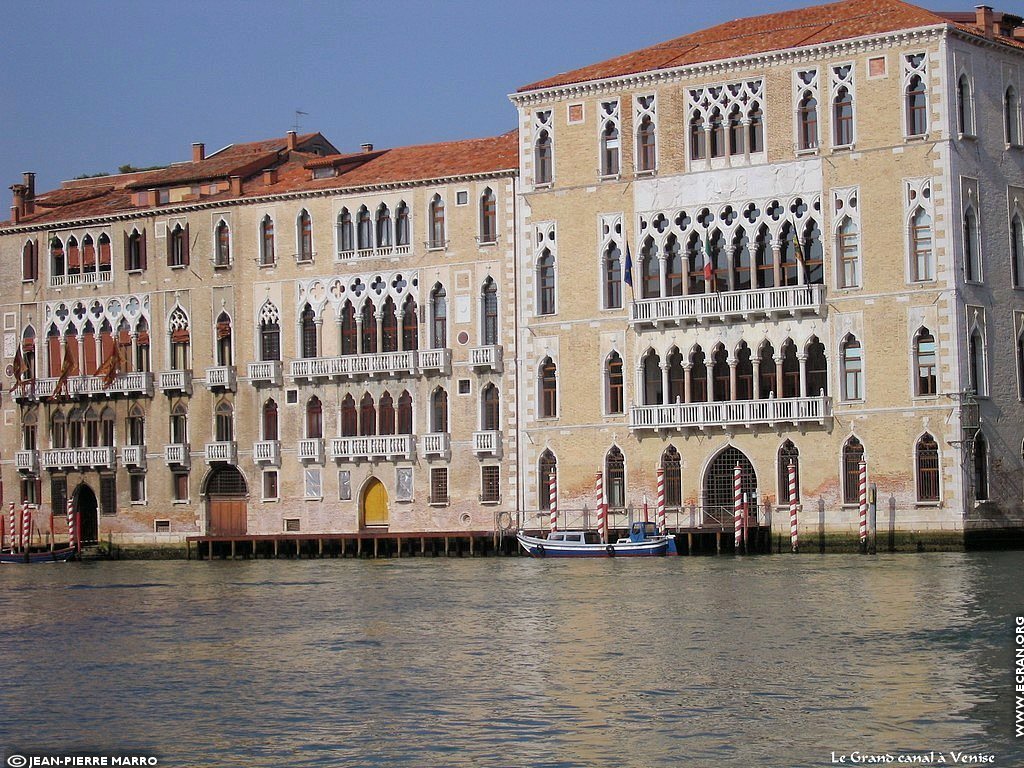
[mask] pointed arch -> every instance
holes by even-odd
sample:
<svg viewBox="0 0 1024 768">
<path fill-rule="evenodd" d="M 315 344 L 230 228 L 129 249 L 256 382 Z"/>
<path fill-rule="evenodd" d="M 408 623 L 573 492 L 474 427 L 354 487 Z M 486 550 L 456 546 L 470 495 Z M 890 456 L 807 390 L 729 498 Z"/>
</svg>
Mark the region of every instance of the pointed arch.
<svg viewBox="0 0 1024 768">
<path fill-rule="evenodd" d="M 279 440 L 279 410 L 276 401 L 272 398 L 268 398 L 263 405 L 261 412 L 261 427 L 262 439 L 265 441 L 274 441 Z"/>
<path fill-rule="evenodd" d="M 376 213 L 376 240 L 377 248 L 382 249 L 391 249 L 393 238 L 391 213 L 387 204 L 382 202 L 378 207 Z"/>
<path fill-rule="evenodd" d="M 231 263 L 231 235 L 230 226 L 224 218 L 220 218 L 215 228 L 214 237 L 215 244 L 214 263 L 214 267 L 228 267 Z"/>
<path fill-rule="evenodd" d="M 538 508 L 543 511 L 550 511 L 550 493 L 549 493 L 551 478 L 554 477 L 557 479 L 557 461 L 555 456 L 550 449 L 545 449 L 540 456 L 538 463 Z"/>
<path fill-rule="evenodd" d="M 604 483 L 606 503 L 611 510 L 624 510 L 626 503 L 626 467 L 624 454 L 617 445 L 613 445 L 606 454 L 604 463 L 605 471 Z"/>
<path fill-rule="evenodd" d="M 484 244 L 496 243 L 497 239 L 496 197 L 490 187 L 486 187 L 480 197 L 480 242 Z"/>
<path fill-rule="evenodd" d="M 918 440 L 915 446 L 915 467 L 917 498 L 917 502 L 938 502 L 940 498 L 940 450 L 937 441 L 926 431 Z"/>
<path fill-rule="evenodd" d="M 796 484 L 795 489 L 795 500 L 799 502 L 800 498 L 800 460 L 799 451 L 793 442 L 787 439 L 780 445 L 777 456 L 778 478 L 778 499 L 780 504 L 789 504 L 793 499 L 790 494 L 789 481 L 790 464 L 793 466 Z"/>
<path fill-rule="evenodd" d="M 622 414 L 624 410 L 624 386 L 623 363 L 621 356 L 614 350 L 605 358 L 605 377 L 606 381 L 605 394 L 605 411 L 609 414 Z"/>
<path fill-rule="evenodd" d="M 499 341 L 498 324 L 498 311 L 499 307 L 497 286 L 492 277 L 487 276 L 481 288 L 482 326 L 482 340 L 484 346 L 497 345 Z"/>
<path fill-rule="evenodd" d="M 500 394 L 498 388 L 492 383 L 488 383 L 483 389 L 481 393 L 481 413 L 480 422 L 482 431 L 495 431 L 499 430 L 501 426 L 500 413 Z"/>
<path fill-rule="evenodd" d="M 346 394 L 341 403 L 341 435 L 344 437 L 353 437 L 359 435 L 358 422 L 358 415 L 354 399 L 350 392 Z"/>
<path fill-rule="evenodd" d="M 643 405 L 664 405 L 664 396 L 662 370 L 660 357 L 654 349 L 649 348 L 643 355 L 641 359 L 641 365 L 643 381 Z"/>
<path fill-rule="evenodd" d="M 376 410 L 373 397 L 369 392 L 365 392 L 362 397 L 359 408 L 360 436 L 372 436 L 376 434 Z"/>
<path fill-rule="evenodd" d="M 672 443 L 661 454 L 661 467 L 663 472 L 665 495 L 665 507 L 677 509 L 682 506 L 682 483 L 681 468 L 682 462 L 681 455 Z"/>
<path fill-rule="evenodd" d="M 355 249 L 355 242 L 352 217 L 350 212 L 347 207 L 343 207 L 338 215 L 336 225 L 336 235 L 339 258 L 347 258 L 351 256 Z"/>
<path fill-rule="evenodd" d="M 268 299 L 262 304 L 258 315 L 259 321 L 260 361 L 279 361 L 281 357 L 280 330 L 279 320 L 280 314 L 276 306 Z"/>
<path fill-rule="evenodd" d="M 448 392 L 442 387 L 439 386 L 432 391 L 430 399 L 431 411 L 430 415 L 431 417 L 430 432 L 434 433 L 445 433 L 449 431 L 449 413 Z"/>
<path fill-rule="evenodd" d="M 393 398 L 389 391 L 385 391 L 380 398 L 378 411 L 379 421 L 379 435 L 394 435 L 396 432 L 396 415 Z"/>
<path fill-rule="evenodd" d="M 217 404 L 215 408 L 215 438 L 217 442 L 229 442 L 234 440 L 233 420 L 234 412 L 232 403 L 226 399 L 222 399 Z"/>
<path fill-rule="evenodd" d="M 859 500 L 860 472 L 860 464 L 865 458 L 865 449 L 863 444 L 855 435 L 851 435 L 843 446 L 842 457 L 843 504 L 857 504 Z"/>
<path fill-rule="evenodd" d="M 741 493 L 745 494 L 755 505 L 758 499 L 757 494 L 759 485 L 754 467 L 747 456 L 739 449 L 729 444 L 716 453 L 708 462 L 703 473 L 703 504 L 705 521 L 732 521 L 734 502 L 734 474 L 736 465 L 740 464 L 741 474 Z"/>
<path fill-rule="evenodd" d="M 310 214 L 306 208 L 300 210 L 296 220 L 296 230 L 297 260 L 301 263 L 311 262 L 314 258 L 312 227 L 312 219 Z"/>
</svg>

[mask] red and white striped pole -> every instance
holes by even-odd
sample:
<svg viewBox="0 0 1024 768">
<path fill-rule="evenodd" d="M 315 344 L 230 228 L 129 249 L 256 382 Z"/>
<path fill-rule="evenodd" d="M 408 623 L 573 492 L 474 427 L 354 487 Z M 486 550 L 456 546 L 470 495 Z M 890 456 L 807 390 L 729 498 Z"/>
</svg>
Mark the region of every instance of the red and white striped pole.
<svg viewBox="0 0 1024 768">
<path fill-rule="evenodd" d="M 68 498 L 66 506 L 68 529 L 69 546 L 72 547 L 77 548 L 77 529 L 74 509 L 73 506 L 73 500 Z"/>
<path fill-rule="evenodd" d="M 863 458 L 859 464 L 859 510 L 860 514 L 859 531 L 860 545 L 865 546 L 867 541 L 868 531 L 867 519 L 868 513 L 866 470 L 866 462 Z"/>
<path fill-rule="evenodd" d="M 666 513 L 666 505 L 665 486 L 664 469 L 659 467 L 657 470 L 657 495 L 656 506 L 657 524 L 660 533 L 664 534 L 667 526 Z"/>
<path fill-rule="evenodd" d="M 549 506 L 550 516 L 549 520 L 550 526 L 550 531 L 558 531 L 557 487 L 557 481 L 555 473 L 552 472 L 549 478 L 549 486 L 548 490 L 549 498 Z"/>
<path fill-rule="evenodd" d="M 796 468 L 794 461 L 791 459 L 788 466 L 788 481 L 790 512 L 791 534 L 791 545 L 793 554 L 798 552 L 798 510 Z"/>
<path fill-rule="evenodd" d="M 603 542 L 607 542 L 607 508 L 604 501 L 603 482 L 603 473 L 599 470 L 595 475 L 595 490 L 597 501 L 597 511 L 598 529 Z"/>
<path fill-rule="evenodd" d="M 23 503 L 22 514 L 22 546 L 26 551 L 29 549 L 31 542 L 31 527 L 32 521 L 31 512 L 27 501 Z"/>
<path fill-rule="evenodd" d="M 741 487 L 742 485 L 742 468 L 738 461 L 734 469 L 734 502 L 735 524 L 735 553 L 740 554 L 743 531 L 743 503 Z"/>
<path fill-rule="evenodd" d="M 9 502 L 9 518 L 10 542 L 11 552 L 15 551 L 17 547 L 17 530 L 15 507 L 14 501 Z"/>
<path fill-rule="evenodd" d="M 0 513 L 0 551 L 6 548 L 6 518 Z"/>
</svg>

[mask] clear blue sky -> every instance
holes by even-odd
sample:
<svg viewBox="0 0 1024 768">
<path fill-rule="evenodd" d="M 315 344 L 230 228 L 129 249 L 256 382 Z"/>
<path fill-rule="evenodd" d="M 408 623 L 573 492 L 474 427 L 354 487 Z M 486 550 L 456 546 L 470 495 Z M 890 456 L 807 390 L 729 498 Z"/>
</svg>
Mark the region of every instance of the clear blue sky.
<svg viewBox="0 0 1024 768">
<path fill-rule="evenodd" d="M 21 171 L 35 171 L 40 192 L 80 174 L 116 170 L 120 164 L 153 165 L 189 159 L 193 140 L 206 142 L 208 152 L 232 142 L 280 136 L 293 126 L 296 108 L 309 113 L 301 118 L 301 131 L 319 130 L 344 151 L 368 141 L 382 147 L 498 134 L 515 126 L 515 112 L 505 96 L 521 85 L 730 19 L 804 5 L 798 0 L 692 2 L 677 0 L 439 0 L 415 2 L 408 0 L 314 2 L 193 0 L 117 2 L 7 0 L 0 29 L 0 219 L 8 218 L 9 185 L 20 181 Z M 970 10 L 974 2 L 935 1 L 926 7 Z"/>
</svg>

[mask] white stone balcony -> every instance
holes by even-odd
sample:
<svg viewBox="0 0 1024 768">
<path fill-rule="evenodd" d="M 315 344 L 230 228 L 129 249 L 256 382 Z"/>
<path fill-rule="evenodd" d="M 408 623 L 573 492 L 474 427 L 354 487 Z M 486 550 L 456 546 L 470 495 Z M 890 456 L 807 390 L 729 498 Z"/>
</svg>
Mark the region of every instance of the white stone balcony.
<svg viewBox="0 0 1024 768">
<path fill-rule="evenodd" d="M 39 469 L 39 450 L 23 450 L 15 452 L 15 468 L 19 471 L 33 473 L 37 473 Z"/>
<path fill-rule="evenodd" d="M 258 441 L 253 444 L 253 460 L 257 465 L 280 466 L 280 442 L 276 440 L 270 440 L 266 441 Z"/>
<path fill-rule="evenodd" d="M 432 349 L 420 350 L 418 354 L 418 367 L 421 373 L 437 373 L 443 375 L 449 375 L 451 367 L 451 349 L 447 348 Z"/>
<path fill-rule="evenodd" d="M 234 441 L 218 441 L 205 444 L 205 459 L 208 464 L 217 463 L 224 463 L 237 464 L 237 443 Z"/>
<path fill-rule="evenodd" d="M 175 443 L 173 444 L 168 444 L 164 446 L 164 456 L 166 464 L 187 467 L 190 465 L 190 446 L 186 443 Z"/>
<path fill-rule="evenodd" d="M 282 365 L 281 361 L 259 361 L 248 363 L 247 370 L 248 377 L 251 383 L 255 386 L 265 385 L 276 386 L 281 386 L 283 382 L 282 369 Z"/>
<path fill-rule="evenodd" d="M 346 261 L 358 259 L 379 258 L 384 258 L 396 256 L 403 256 L 411 254 L 411 246 L 407 245 L 399 246 L 382 246 L 375 248 L 356 249 L 342 250 L 337 252 L 336 261 Z"/>
<path fill-rule="evenodd" d="M 290 361 L 290 376 L 295 379 L 338 378 L 380 374 L 387 375 L 413 375 L 416 371 L 416 352 L 412 351 L 351 355 L 328 358 L 308 358 Z"/>
<path fill-rule="evenodd" d="M 228 390 L 232 392 L 236 390 L 236 372 L 235 368 L 232 364 L 231 366 L 219 366 L 206 369 L 206 375 L 205 382 L 207 387 L 211 390 Z"/>
<path fill-rule="evenodd" d="M 192 374 L 190 370 L 171 370 L 158 373 L 158 388 L 166 394 L 177 392 L 190 395 L 192 394 Z"/>
<path fill-rule="evenodd" d="M 502 368 L 502 356 L 503 350 L 501 345 L 491 345 L 489 346 L 478 347 L 470 349 L 470 363 L 472 367 L 478 370 L 490 370 L 494 372 L 501 372 Z"/>
<path fill-rule="evenodd" d="M 121 447 L 121 462 L 125 467 L 145 468 L 146 464 L 146 447 L 143 445 L 127 445 Z"/>
<path fill-rule="evenodd" d="M 646 429 L 683 429 L 690 428 L 704 430 L 734 426 L 749 427 L 755 425 L 794 424 L 812 422 L 823 424 L 832 417 L 832 399 L 823 395 L 814 397 L 788 398 L 773 398 L 756 400 L 660 405 L 633 406 L 630 410 L 630 428 L 635 430 Z"/>
<path fill-rule="evenodd" d="M 331 439 L 331 457 L 336 460 L 351 461 L 359 461 L 379 459 L 400 459 L 411 460 L 415 452 L 415 437 L 411 435 L 386 435 L 384 436 L 342 437 Z"/>
<path fill-rule="evenodd" d="M 450 454 L 450 434 L 446 432 L 442 433 L 432 433 L 424 434 L 421 438 L 421 448 L 423 456 L 428 457 L 434 457 L 447 458 Z"/>
<path fill-rule="evenodd" d="M 113 282 L 112 270 L 100 270 L 95 271 L 61 275 L 51 275 L 49 283 L 51 287 L 58 287 L 88 285 L 94 285 Z"/>
<path fill-rule="evenodd" d="M 499 457 L 501 453 L 501 431 L 490 430 L 488 431 L 478 431 L 473 433 L 473 449 L 474 453 L 481 456 L 485 455 L 490 456 Z"/>
<path fill-rule="evenodd" d="M 299 440 L 297 450 L 298 457 L 301 462 L 322 463 L 324 459 L 324 440 L 320 438 L 309 438 Z"/>
<path fill-rule="evenodd" d="M 795 316 L 801 314 L 823 314 L 825 306 L 825 286 L 820 284 L 700 294 L 636 300 L 630 304 L 630 322 L 637 326 L 655 326 L 669 324 L 702 323 L 710 321 L 724 322 L 730 319 L 772 318 Z"/>
<path fill-rule="evenodd" d="M 71 448 L 47 450 L 42 452 L 42 465 L 48 469 L 71 469 L 83 467 L 110 468 L 115 467 L 115 449 L 111 447 L 93 447 L 89 448 Z"/>
<path fill-rule="evenodd" d="M 134 395 L 153 396 L 153 374 L 149 372 L 131 372 L 119 374 L 109 387 L 105 386 L 102 376 L 72 376 L 67 378 L 67 392 L 72 397 L 108 396 L 119 395 Z M 27 383 L 23 389 L 24 397 L 28 399 L 37 399 L 41 397 L 52 397 L 58 378 L 37 379 L 34 385 Z"/>
</svg>

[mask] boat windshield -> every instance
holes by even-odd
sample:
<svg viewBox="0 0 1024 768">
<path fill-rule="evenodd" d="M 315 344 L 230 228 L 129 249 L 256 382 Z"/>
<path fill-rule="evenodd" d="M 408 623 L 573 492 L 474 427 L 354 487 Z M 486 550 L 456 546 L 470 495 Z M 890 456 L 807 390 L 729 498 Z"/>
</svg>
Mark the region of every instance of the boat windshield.
<svg viewBox="0 0 1024 768">
<path fill-rule="evenodd" d="M 590 544 L 600 544 L 601 542 L 600 535 L 595 531 L 588 531 L 584 533 L 585 539 L 585 543 Z"/>
</svg>

